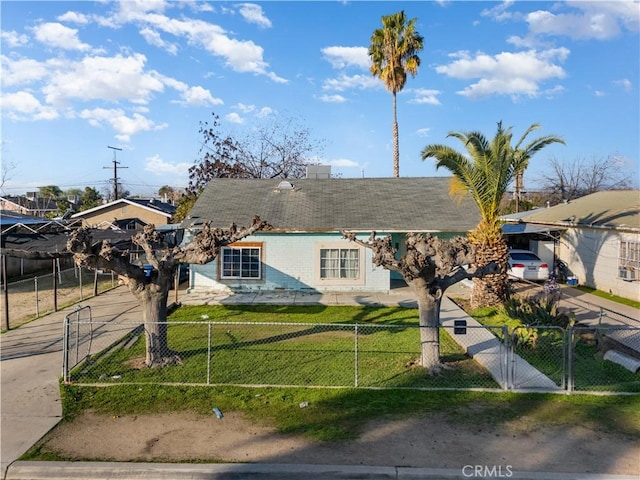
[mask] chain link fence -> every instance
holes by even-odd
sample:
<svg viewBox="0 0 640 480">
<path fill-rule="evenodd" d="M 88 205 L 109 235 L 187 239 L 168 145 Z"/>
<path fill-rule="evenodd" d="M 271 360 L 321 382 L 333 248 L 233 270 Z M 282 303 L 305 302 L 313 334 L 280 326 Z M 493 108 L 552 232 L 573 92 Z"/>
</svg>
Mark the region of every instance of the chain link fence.
<svg viewBox="0 0 640 480">
<path fill-rule="evenodd" d="M 640 372 L 627 369 L 599 352 L 615 330 L 583 329 L 564 330 L 557 327 L 518 328 L 509 333 L 506 327 L 438 327 L 441 364 L 435 374 L 420 366 L 421 346 L 421 328 L 417 324 L 385 325 L 341 323 L 215 322 L 174 322 L 158 325 L 166 328 L 166 344 L 162 356 L 163 367 L 150 368 L 146 366 L 146 331 L 141 323 L 95 322 L 90 317 L 90 310 L 79 310 L 65 319 L 63 378 L 65 382 L 79 384 L 168 384 L 329 387 L 518 390 L 561 392 L 602 390 L 640 393 Z M 589 336 L 601 337 L 599 346 L 585 345 Z M 627 328 L 625 334 L 640 338 L 640 328 Z"/>
<path fill-rule="evenodd" d="M 31 320 L 108 290 L 117 286 L 117 279 L 113 272 L 104 272 L 75 267 L 54 273 L 43 274 L 19 281 L 8 283 L 7 288 L 8 305 L 7 312 L 2 312 L 7 321 L 11 329 Z"/>
</svg>

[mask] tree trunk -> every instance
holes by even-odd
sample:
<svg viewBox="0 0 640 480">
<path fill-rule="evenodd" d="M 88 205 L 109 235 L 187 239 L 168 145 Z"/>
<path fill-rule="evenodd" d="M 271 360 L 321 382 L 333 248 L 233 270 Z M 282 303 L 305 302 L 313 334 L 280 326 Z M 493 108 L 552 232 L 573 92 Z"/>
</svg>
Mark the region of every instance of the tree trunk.
<svg viewBox="0 0 640 480">
<path fill-rule="evenodd" d="M 474 278 L 471 301 L 472 308 L 501 305 L 508 297 L 508 277 L 506 273 L 507 267 L 506 259 L 508 258 L 508 246 L 503 237 L 499 237 L 493 242 L 479 245 L 476 252 L 476 265 L 485 265 L 491 262 L 495 262 L 500 265 L 500 273 L 496 274 L 488 274 L 481 278 Z"/>
<path fill-rule="evenodd" d="M 392 129 L 393 139 L 393 159 L 394 177 L 399 179 L 399 135 L 397 119 L 397 109 L 396 94 L 394 91 L 393 96 L 393 125 Z"/>
<path fill-rule="evenodd" d="M 160 367 L 175 363 L 179 363 L 180 359 L 168 346 L 167 328 L 167 312 L 168 288 L 162 288 L 159 283 L 135 284 L 130 283 L 130 289 L 139 301 L 142 307 L 144 325 L 146 341 L 146 357 L 145 362 L 148 367 Z"/>
<path fill-rule="evenodd" d="M 421 353 L 420 364 L 432 373 L 438 373 L 442 367 L 440 360 L 440 353 L 439 332 L 440 322 L 439 318 L 440 308 L 440 297 L 435 297 L 430 293 L 428 284 L 423 278 L 417 278 L 409 283 L 413 289 L 417 299 L 419 316 L 420 333 Z"/>
</svg>

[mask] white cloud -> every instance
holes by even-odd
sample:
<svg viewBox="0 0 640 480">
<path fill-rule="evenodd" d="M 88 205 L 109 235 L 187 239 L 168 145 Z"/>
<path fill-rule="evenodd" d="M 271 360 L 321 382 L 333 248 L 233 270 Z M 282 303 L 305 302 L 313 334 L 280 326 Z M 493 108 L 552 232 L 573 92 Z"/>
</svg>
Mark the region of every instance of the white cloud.
<svg viewBox="0 0 640 480">
<path fill-rule="evenodd" d="M 249 3 L 244 3 L 239 5 L 238 11 L 243 18 L 249 23 L 255 24 L 263 28 L 270 28 L 272 25 L 271 21 L 265 16 L 261 6 L 257 4 Z"/>
<path fill-rule="evenodd" d="M 6 43 L 9 48 L 15 48 L 21 46 L 25 46 L 28 42 L 28 38 L 26 34 L 19 34 L 15 31 L 2 31 L 0 34 L 0 38 Z"/>
<path fill-rule="evenodd" d="M 35 39 L 48 47 L 59 48 L 67 50 L 87 51 L 91 49 L 90 45 L 80 41 L 78 37 L 78 30 L 67 27 L 59 23 L 50 22 L 41 24 L 33 27 L 33 31 Z"/>
<path fill-rule="evenodd" d="M 360 164 L 354 161 L 347 159 L 334 159 L 336 160 L 331 160 L 328 162 L 332 167 L 341 168 L 356 168 L 360 167 Z"/>
<path fill-rule="evenodd" d="M 428 137 L 430 133 L 431 128 L 421 128 L 417 130 L 416 131 L 416 135 L 420 137 Z"/>
<path fill-rule="evenodd" d="M 201 106 L 220 105 L 224 103 L 221 99 L 215 98 L 211 95 L 210 91 L 200 86 L 189 87 L 189 88 L 183 92 L 184 103 L 189 106 Z"/>
<path fill-rule="evenodd" d="M 614 85 L 621 87 L 624 91 L 628 92 L 632 91 L 633 86 L 631 81 L 630 80 L 625 78 L 620 80 L 613 81 Z"/>
<path fill-rule="evenodd" d="M 180 177 L 187 177 L 188 171 L 192 164 L 187 162 L 175 163 L 171 163 L 164 160 L 157 154 L 153 156 L 145 159 L 145 170 L 159 176 L 168 174 Z"/>
<path fill-rule="evenodd" d="M 131 136 L 140 132 L 149 131 L 161 130 L 167 127 L 167 124 L 157 124 L 139 113 L 134 113 L 131 117 L 127 116 L 122 109 L 112 109 L 96 108 L 83 110 L 79 113 L 79 117 L 88 121 L 90 125 L 98 127 L 106 123 L 110 125 L 117 133 L 116 138 L 122 141 L 128 142 Z"/>
<path fill-rule="evenodd" d="M 509 95 L 515 98 L 522 96 L 534 97 L 542 94 L 541 84 L 552 79 L 559 79 L 564 78 L 566 74 L 563 68 L 555 62 L 564 62 L 570 53 L 566 47 L 542 51 L 531 50 L 520 52 L 503 52 L 493 56 L 480 52 L 473 56 L 468 52 L 462 51 L 451 55 L 455 60 L 450 64 L 436 67 L 436 72 L 458 79 L 479 79 L 474 83 L 469 85 L 457 93 L 473 98 L 477 98 L 493 95 Z"/>
<path fill-rule="evenodd" d="M 177 45 L 163 40 L 158 32 L 149 28 L 145 27 L 140 30 L 141 35 L 149 44 L 157 47 L 162 49 L 166 51 L 172 55 L 176 55 L 178 50 Z"/>
<path fill-rule="evenodd" d="M 64 14 L 57 17 L 57 20 L 62 22 L 77 23 L 75 24 L 85 25 L 89 23 L 90 19 L 88 16 L 77 12 L 69 11 Z"/>
<path fill-rule="evenodd" d="M 95 56 L 88 56 L 77 62 L 64 62 L 55 71 L 51 72 L 51 78 L 49 82 L 43 89 L 47 102 L 53 105 L 59 105 L 64 104 L 73 99 L 88 100 L 105 100 L 109 101 L 126 100 L 133 103 L 142 104 L 148 103 L 153 95 L 164 90 L 164 85 L 159 74 L 155 72 L 145 72 L 146 57 L 140 53 L 126 57 L 119 55 L 113 57 Z"/>
<path fill-rule="evenodd" d="M 239 124 L 243 124 L 245 121 L 240 115 L 234 112 L 231 113 L 226 115 L 225 119 L 231 123 Z"/>
<path fill-rule="evenodd" d="M 45 63 L 30 59 L 22 59 L 14 60 L 1 54 L 0 59 L 2 70 L 2 74 L 1 79 L 3 87 L 8 87 L 20 85 L 25 85 L 42 80 L 49 75 L 49 66 Z"/>
<path fill-rule="evenodd" d="M 372 76 L 366 75 L 352 75 L 354 76 L 341 75 L 340 77 L 327 79 L 324 81 L 322 89 L 327 90 L 331 90 L 341 92 L 350 89 L 361 89 L 384 88 L 383 83 L 378 79 Z"/>
<path fill-rule="evenodd" d="M 276 111 L 270 107 L 262 107 L 256 115 L 257 118 L 264 118 L 275 113 L 276 113 Z"/>
<path fill-rule="evenodd" d="M 437 97 L 441 92 L 437 90 L 423 89 L 412 89 L 407 92 L 413 94 L 413 98 L 408 102 L 414 104 L 423 104 L 440 105 L 440 102 Z"/>
<path fill-rule="evenodd" d="M 181 38 L 185 38 L 191 45 L 205 50 L 214 56 L 222 58 L 226 66 L 234 71 L 242 73 L 251 73 L 263 75 L 278 83 L 288 82 L 269 70 L 269 64 L 263 60 L 264 49 L 252 41 L 244 41 L 233 38 L 220 26 L 203 21 L 184 17 L 180 19 L 168 17 L 162 13 L 166 5 L 162 2 L 139 0 L 118 3 L 119 10 L 116 15 L 108 19 L 102 19 L 105 24 L 119 25 L 127 23 L 139 24 L 142 28 L 146 27 Z"/>
<path fill-rule="evenodd" d="M 331 46 L 322 49 L 322 53 L 327 61 L 331 64 L 333 68 L 341 69 L 354 66 L 363 70 L 368 70 L 371 64 L 368 53 L 368 49 L 364 47 L 352 47 Z"/>
<path fill-rule="evenodd" d="M 333 94 L 335 95 L 324 95 L 320 96 L 320 100 L 323 102 L 328 103 L 342 103 L 346 102 L 346 98 L 344 96 L 337 94 Z"/>
<path fill-rule="evenodd" d="M 255 111 L 256 107 L 255 105 L 247 105 L 242 103 L 238 103 L 232 107 L 246 114 Z"/>
<path fill-rule="evenodd" d="M 37 98 L 28 92 L 5 93 L 0 98 L 0 105 L 3 113 L 13 120 L 52 120 L 58 118 L 59 114 L 52 108 L 41 104 Z"/>
</svg>

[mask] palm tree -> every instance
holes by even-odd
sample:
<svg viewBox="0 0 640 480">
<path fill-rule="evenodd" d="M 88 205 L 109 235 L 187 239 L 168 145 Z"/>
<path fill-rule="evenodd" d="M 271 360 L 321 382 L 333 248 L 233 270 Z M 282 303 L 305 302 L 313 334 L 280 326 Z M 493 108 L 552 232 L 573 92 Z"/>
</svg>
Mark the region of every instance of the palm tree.
<svg viewBox="0 0 640 480">
<path fill-rule="evenodd" d="M 561 138 L 551 135 L 537 138 L 522 146 L 523 143 L 531 132 L 539 128 L 539 124 L 532 124 L 521 137 L 515 147 L 511 146 L 512 136 L 511 127 L 505 129 L 499 121 L 494 138 L 489 142 L 480 132 L 450 133 L 446 136 L 459 139 L 466 149 L 466 155 L 448 146 L 439 144 L 427 145 L 422 152 L 422 159 L 433 158 L 437 160 L 437 168 L 443 167 L 453 172 L 450 193 L 455 196 L 471 194 L 480 211 L 481 221 L 469 234 L 469 238 L 476 247 L 476 263 L 481 266 L 495 260 L 501 267 L 501 273 L 474 279 L 472 298 L 472 307 L 496 305 L 502 303 L 508 296 L 508 280 L 506 275 L 508 254 L 508 247 L 502 234 L 499 213 L 500 202 L 506 192 L 509 185 L 519 173 L 524 172 L 531 157 L 537 152 L 551 143 L 565 143 Z"/>
<path fill-rule="evenodd" d="M 394 14 L 382 17 L 383 28 L 377 29 L 373 32 L 368 53 L 372 61 L 371 74 L 381 79 L 387 89 L 393 96 L 393 127 L 394 165 L 394 177 L 399 177 L 399 139 L 397 119 L 396 96 L 404 87 L 408 73 L 415 77 L 420 63 L 419 52 L 423 47 L 423 37 L 419 35 L 415 28 L 416 18 L 407 21 L 404 10 Z"/>
</svg>

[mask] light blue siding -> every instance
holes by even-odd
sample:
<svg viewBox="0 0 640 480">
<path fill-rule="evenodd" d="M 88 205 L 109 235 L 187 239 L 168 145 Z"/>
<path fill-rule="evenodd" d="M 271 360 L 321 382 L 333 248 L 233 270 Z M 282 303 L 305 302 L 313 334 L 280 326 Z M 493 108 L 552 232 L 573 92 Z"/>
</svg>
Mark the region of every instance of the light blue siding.
<svg viewBox="0 0 640 480">
<path fill-rule="evenodd" d="M 262 278 L 258 280 L 219 280 L 219 258 L 207 265 L 191 265 L 190 290 L 197 291 L 260 290 L 294 290 L 387 292 L 390 287 L 390 272 L 380 267 L 375 267 L 372 262 L 372 253 L 370 249 L 363 249 L 360 257 L 364 259 L 363 280 L 352 284 L 345 282 L 339 285 L 325 285 L 319 278 L 319 264 L 317 253 L 322 243 L 333 242 L 343 243 L 345 248 L 358 248 L 355 244 L 343 239 L 339 233 L 332 234 L 292 233 L 260 233 L 252 236 L 239 243 L 262 243 Z M 369 234 L 363 234 L 361 238 L 367 239 Z"/>
</svg>

